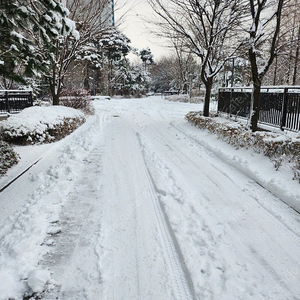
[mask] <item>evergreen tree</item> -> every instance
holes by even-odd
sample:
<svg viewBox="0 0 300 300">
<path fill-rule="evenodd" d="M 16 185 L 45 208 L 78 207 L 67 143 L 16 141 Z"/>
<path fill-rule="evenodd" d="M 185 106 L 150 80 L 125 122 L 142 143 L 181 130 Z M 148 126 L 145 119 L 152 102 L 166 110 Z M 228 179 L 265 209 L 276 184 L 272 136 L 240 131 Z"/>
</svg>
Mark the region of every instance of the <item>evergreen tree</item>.
<svg viewBox="0 0 300 300">
<path fill-rule="evenodd" d="M 147 47 L 146 49 L 142 49 L 139 53 L 139 55 L 141 59 L 143 62 L 144 66 L 144 70 L 147 71 L 147 66 L 152 64 L 154 63 L 153 56 L 150 49 Z"/>
<path fill-rule="evenodd" d="M 75 25 L 67 18 L 68 12 L 57 0 L 38 0 L 34 1 L 22 0 L 2 0 L 0 3 L 0 36 L 1 40 L 0 49 L 0 71 L 5 87 L 9 87 L 8 82 L 25 82 L 24 76 L 29 76 L 36 75 L 38 71 L 45 70 L 49 65 L 49 59 L 51 59 L 51 55 L 46 55 L 41 50 L 43 44 L 43 49 L 47 48 L 51 51 L 54 46 L 53 39 L 58 39 L 61 35 L 68 34 L 75 29 Z"/>
<path fill-rule="evenodd" d="M 126 57 L 132 49 L 130 45 L 130 39 L 114 27 L 107 30 L 103 35 L 100 41 L 100 45 L 104 58 L 104 62 L 107 58 L 108 66 L 108 94 L 111 95 L 113 94 L 113 88 L 114 70 L 116 65 L 121 59 Z"/>
</svg>

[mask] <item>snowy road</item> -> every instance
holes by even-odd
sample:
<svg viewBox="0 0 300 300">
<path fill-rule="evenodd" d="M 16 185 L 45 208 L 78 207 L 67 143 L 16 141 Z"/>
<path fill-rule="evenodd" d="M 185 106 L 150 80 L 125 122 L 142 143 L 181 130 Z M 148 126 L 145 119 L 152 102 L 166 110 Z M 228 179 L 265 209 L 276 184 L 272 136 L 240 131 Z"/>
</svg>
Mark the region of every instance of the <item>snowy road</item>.
<svg viewBox="0 0 300 300">
<path fill-rule="evenodd" d="M 0 249 L 8 252 L 1 261 L 5 266 L 2 270 L 12 274 L 26 274 L 28 267 L 24 261 L 29 258 L 32 266 L 36 261 L 36 269 L 48 269 L 52 275 L 42 299 L 79 300 L 89 299 L 126 300 L 184 300 L 193 299 L 214 300 L 261 299 L 284 300 L 300 299 L 300 215 L 249 177 L 218 157 L 207 146 L 210 142 L 215 147 L 230 147 L 189 125 L 183 119 L 186 112 L 199 109 L 197 104 L 170 103 L 154 97 L 150 99 L 95 101 L 96 116 L 71 136 L 51 150 L 51 158 L 40 161 L 20 183 L 27 195 L 22 198 L 17 190 L 19 209 L 8 204 L 13 185 L 6 190 L 0 205 L 3 212 L 1 216 L 6 229 L 0 232 L 5 241 L 0 243 Z M 34 259 L 24 250 L 21 261 L 25 266 L 20 269 L 20 247 L 28 244 L 31 238 L 30 229 L 35 230 L 40 226 L 35 243 L 40 243 L 41 249 L 37 250 L 30 244 Z M 45 224 L 32 225 L 29 220 L 33 215 L 37 222 L 46 219 Z M 24 286 L 18 287 L 20 293 L 27 289 L 26 280 L 23 275 Z M 28 231 L 14 229 L 30 223 Z M 0 278 L 13 285 L 4 275 L 0 273 Z M 16 246 L 16 237 L 25 243 Z M 38 285 L 36 278 L 31 281 Z M 12 222 L 17 225 L 9 227 Z"/>
</svg>

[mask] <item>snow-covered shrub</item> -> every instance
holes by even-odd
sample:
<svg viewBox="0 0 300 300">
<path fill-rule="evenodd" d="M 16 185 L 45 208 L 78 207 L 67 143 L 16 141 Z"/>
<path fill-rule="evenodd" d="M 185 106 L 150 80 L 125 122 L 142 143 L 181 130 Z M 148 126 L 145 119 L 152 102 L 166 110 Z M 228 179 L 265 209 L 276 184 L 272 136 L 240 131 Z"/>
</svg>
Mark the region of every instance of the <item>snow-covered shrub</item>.
<svg viewBox="0 0 300 300">
<path fill-rule="evenodd" d="M 75 109 L 59 106 L 52 106 L 50 107 L 31 107 L 24 110 L 18 114 L 12 116 L 6 120 L 1 122 L 1 133 L 2 139 L 8 142 L 20 145 L 24 145 L 40 143 L 49 143 L 60 139 L 74 131 L 74 130 L 85 122 L 84 113 Z"/>
<path fill-rule="evenodd" d="M 296 161 L 296 163 L 294 165 L 294 178 L 292 179 L 297 180 L 298 180 L 300 184 L 300 159 L 299 157 Z"/>
<path fill-rule="evenodd" d="M 76 109 L 80 109 L 87 114 L 93 114 L 95 113 L 94 108 L 92 104 L 92 98 L 87 90 L 83 89 L 67 88 L 62 91 L 60 99 L 60 105 L 73 108 Z"/>
<path fill-rule="evenodd" d="M 6 173 L 7 170 L 14 165 L 18 163 L 19 157 L 18 155 L 9 144 L 5 142 L 0 140 L 0 176 Z"/>
<path fill-rule="evenodd" d="M 258 153 L 262 153 L 270 159 L 277 171 L 281 167 L 284 162 L 291 164 L 294 171 L 294 179 L 300 180 L 300 138 L 293 138 L 285 135 L 267 132 L 252 132 L 243 124 L 235 122 L 231 122 L 220 118 L 208 117 L 203 117 L 200 112 L 191 112 L 186 115 L 187 120 L 194 125 L 202 129 L 206 129 L 210 132 L 216 134 L 221 139 L 229 144 L 234 146 L 237 148 L 250 148 Z"/>
<path fill-rule="evenodd" d="M 166 100 L 176 102 L 193 103 L 198 103 L 203 102 L 203 98 L 201 97 L 190 97 L 189 95 L 185 94 L 180 94 L 178 95 L 169 95 L 165 97 Z"/>
</svg>

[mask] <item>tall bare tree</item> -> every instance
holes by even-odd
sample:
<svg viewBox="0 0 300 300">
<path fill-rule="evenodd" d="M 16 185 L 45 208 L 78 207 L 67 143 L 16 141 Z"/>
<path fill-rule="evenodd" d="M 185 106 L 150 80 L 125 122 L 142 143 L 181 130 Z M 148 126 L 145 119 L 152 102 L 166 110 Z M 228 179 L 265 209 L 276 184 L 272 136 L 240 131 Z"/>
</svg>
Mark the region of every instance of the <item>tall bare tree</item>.
<svg viewBox="0 0 300 300">
<path fill-rule="evenodd" d="M 211 92 L 214 79 L 223 67 L 225 62 L 234 58 L 241 44 L 237 38 L 237 33 L 241 28 L 241 21 L 244 16 L 246 1 L 242 0 L 223 1 L 217 0 L 172 0 L 168 1 L 158 0 L 147 0 L 159 18 L 157 23 L 160 27 L 164 36 L 181 40 L 181 44 L 190 52 L 198 56 L 201 60 L 201 77 L 206 89 L 204 111 L 204 116 L 209 116 L 209 108 Z"/>
<path fill-rule="evenodd" d="M 264 77 L 263 81 L 263 85 L 296 85 L 299 81 L 299 74 L 298 66 L 299 62 L 300 20 L 299 10 L 300 10 L 300 0 L 290 0 L 285 2 L 284 7 L 281 18 L 282 18 L 281 23 L 279 35 L 277 40 L 276 49 L 276 56 L 273 63 L 268 72 Z"/>
<path fill-rule="evenodd" d="M 277 45 L 280 29 L 283 5 L 286 0 L 249 0 L 251 17 L 252 19 L 251 25 L 249 31 L 249 58 L 251 67 L 253 87 L 252 102 L 251 127 L 252 131 L 257 131 L 260 107 L 260 94 L 262 82 L 263 79 L 273 62 L 278 52 Z"/>
</svg>

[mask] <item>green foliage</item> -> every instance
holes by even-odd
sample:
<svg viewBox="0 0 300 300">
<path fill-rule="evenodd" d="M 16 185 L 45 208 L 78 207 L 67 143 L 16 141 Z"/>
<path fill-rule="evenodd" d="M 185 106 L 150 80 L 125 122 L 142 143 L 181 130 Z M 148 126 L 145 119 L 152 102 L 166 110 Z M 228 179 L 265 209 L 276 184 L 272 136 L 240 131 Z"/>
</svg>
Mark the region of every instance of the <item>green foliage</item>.
<svg viewBox="0 0 300 300">
<path fill-rule="evenodd" d="M 149 87 L 150 87 L 151 79 L 148 72 L 142 70 L 141 66 L 135 66 L 131 65 L 128 59 L 125 58 L 115 63 L 115 69 L 114 73 L 115 75 L 113 81 L 113 86 L 117 94 L 125 95 L 130 95 L 130 94 L 135 96 L 139 95 L 144 94 L 148 91 Z"/>
<path fill-rule="evenodd" d="M 19 157 L 18 155 L 9 144 L 1 140 L 0 141 L 0 176 L 6 173 L 9 168 L 18 163 L 19 159 Z"/>
<path fill-rule="evenodd" d="M 150 49 L 148 48 L 144 49 L 142 49 L 139 53 L 139 55 L 141 59 L 144 63 L 146 62 L 150 64 L 154 63 L 153 56 Z"/>
<path fill-rule="evenodd" d="M 74 29 L 72 23 L 67 17 L 68 11 L 56 0 L 38 0 L 34 1 L 20 0 L 10 0 L 8 1 L 0 1 L 0 36 L 1 40 L 0 49 L 0 74 L 6 83 L 7 80 L 25 83 L 25 77 L 36 75 L 39 71 L 43 71 L 49 67 L 49 62 L 52 56 L 48 53 L 55 50 L 55 44 L 53 40 L 58 39 L 61 35 L 68 34 Z M 41 49 L 45 44 L 48 50 L 46 54 Z"/>
<path fill-rule="evenodd" d="M 104 55 L 110 60 L 119 60 L 123 57 L 127 56 L 131 49 L 130 44 L 131 40 L 127 37 L 117 29 L 115 27 L 111 27 L 104 33 L 100 41 L 100 45 Z"/>
</svg>

